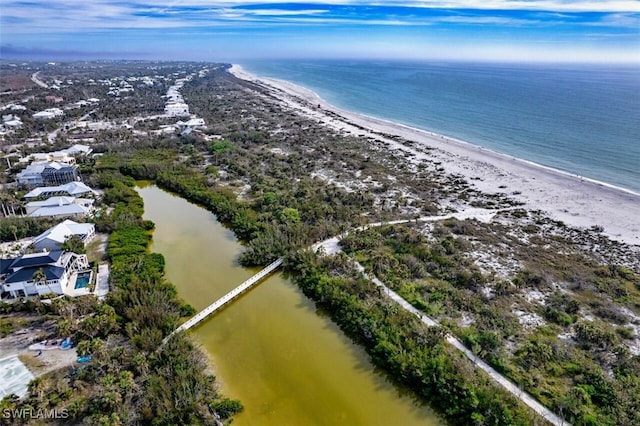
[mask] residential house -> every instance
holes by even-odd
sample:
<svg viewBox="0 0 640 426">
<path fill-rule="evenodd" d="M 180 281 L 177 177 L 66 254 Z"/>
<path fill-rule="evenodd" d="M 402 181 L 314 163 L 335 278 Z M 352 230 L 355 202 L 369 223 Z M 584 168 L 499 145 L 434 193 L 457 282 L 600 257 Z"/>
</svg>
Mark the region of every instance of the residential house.
<svg viewBox="0 0 640 426">
<path fill-rule="evenodd" d="M 56 196 L 40 201 L 33 201 L 26 204 L 25 208 L 28 217 L 73 217 L 82 218 L 88 216 L 93 210 L 94 199 L 79 198 L 66 196 Z"/>
<path fill-rule="evenodd" d="M 36 237 L 33 241 L 33 245 L 37 251 L 50 250 L 60 250 L 65 241 L 72 236 L 76 236 L 85 244 L 91 241 L 95 235 L 95 225 L 91 223 L 77 223 L 71 220 L 66 220 L 61 223 L 53 227 Z"/>
<path fill-rule="evenodd" d="M 76 166 L 60 163 L 52 162 L 49 166 L 45 167 L 41 174 L 44 185 L 58 185 L 76 181 L 79 177 Z"/>
<path fill-rule="evenodd" d="M 33 114 L 33 118 L 40 119 L 51 119 L 60 116 L 64 115 L 64 111 L 58 108 L 50 108 L 43 111 Z"/>
<path fill-rule="evenodd" d="M 77 166 L 64 163 L 54 162 L 39 162 L 28 165 L 22 172 L 18 173 L 16 179 L 18 184 L 30 187 L 34 187 L 50 185 L 60 185 L 78 180 Z"/>
<path fill-rule="evenodd" d="M 33 199 L 44 198 L 61 195 L 76 196 L 82 195 L 85 196 L 94 196 L 98 193 L 82 182 L 75 182 L 70 182 L 63 185 L 53 186 L 44 186 L 35 188 L 29 192 L 23 197 L 26 199 Z"/>
<path fill-rule="evenodd" d="M 3 126 L 8 129 L 18 129 L 22 127 L 23 125 L 22 121 L 21 121 L 20 117 L 12 114 L 7 114 L 9 115 L 3 115 L 2 117 L 3 121 L 2 126 Z"/>
<path fill-rule="evenodd" d="M 75 197 L 65 196 L 55 196 L 44 200 L 38 201 L 34 201 L 26 203 L 25 206 L 26 214 L 29 215 L 35 211 L 43 207 L 63 206 L 73 204 Z"/>
<path fill-rule="evenodd" d="M 51 162 L 64 163 L 70 165 L 75 164 L 75 158 L 67 153 L 59 151 L 44 153 L 34 153 L 30 154 L 20 161 L 27 163 L 32 161 L 36 163 Z"/>
<path fill-rule="evenodd" d="M 66 149 L 57 151 L 42 153 L 32 153 L 20 160 L 23 162 L 28 162 L 32 161 L 37 162 L 53 162 L 64 163 L 72 166 L 76 161 L 75 156 L 80 155 L 87 156 L 93 152 L 92 148 L 86 145 L 76 144 Z"/>
<path fill-rule="evenodd" d="M 187 104 L 183 102 L 168 102 L 165 107 L 165 111 L 166 115 L 175 117 L 180 116 L 189 116 L 189 108 Z"/>
<path fill-rule="evenodd" d="M 90 155 L 93 151 L 93 150 L 90 146 L 79 144 L 75 144 L 70 147 L 62 150 L 59 152 L 63 152 L 73 156 L 78 155 L 86 156 Z"/>
<path fill-rule="evenodd" d="M 74 253 L 58 250 L 49 252 L 27 254 L 14 259 L 1 259 L 0 264 L 0 285 L 2 298 L 14 298 L 50 294 L 48 293 L 62 294 L 72 292 L 74 288 L 78 272 L 88 272 L 90 268 L 86 255 L 79 255 Z M 45 279 L 40 282 L 33 277 L 39 269 L 44 273 Z"/>
</svg>

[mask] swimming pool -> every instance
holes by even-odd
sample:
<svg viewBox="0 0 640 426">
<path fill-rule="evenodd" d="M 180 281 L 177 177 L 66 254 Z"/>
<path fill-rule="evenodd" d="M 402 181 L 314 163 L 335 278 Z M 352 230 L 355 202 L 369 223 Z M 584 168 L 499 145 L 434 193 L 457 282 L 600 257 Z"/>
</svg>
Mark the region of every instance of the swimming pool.
<svg viewBox="0 0 640 426">
<path fill-rule="evenodd" d="M 92 271 L 88 271 L 84 272 L 78 273 L 76 281 L 74 288 L 79 289 L 87 287 L 91 281 Z"/>
</svg>

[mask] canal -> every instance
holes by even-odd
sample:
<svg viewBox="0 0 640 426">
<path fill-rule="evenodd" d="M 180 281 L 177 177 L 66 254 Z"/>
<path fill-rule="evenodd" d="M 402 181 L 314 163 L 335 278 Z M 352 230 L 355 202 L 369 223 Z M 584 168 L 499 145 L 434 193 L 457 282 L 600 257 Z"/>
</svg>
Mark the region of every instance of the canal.
<svg viewBox="0 0 640 426">
<path fill-rule="evenodd" d="M 314 303 L 278 272 L 190 332 L 208 355 L 224 395 L 241 400 L 246 409 L 234 420 L 234 425 L 419 425 L 426 426 L 443 424 L 428 406 L 418 402 L 408 393 L 395 386 L 370 363 L 363 349 L 351 342 L 331 320 L 316 310 Z M 179 295 L 199 311 L 255 273 L 257 269 L 244 268 L 236 262 L 242 247 L 232 232 L 220 225 L 212 213 L 149 184 L 138 189 L 145 206 L 145 218 L 155 222 L 152 250 L 163 254 L 166 260 L 167 277 L 177 288 Z"/>
</svg>

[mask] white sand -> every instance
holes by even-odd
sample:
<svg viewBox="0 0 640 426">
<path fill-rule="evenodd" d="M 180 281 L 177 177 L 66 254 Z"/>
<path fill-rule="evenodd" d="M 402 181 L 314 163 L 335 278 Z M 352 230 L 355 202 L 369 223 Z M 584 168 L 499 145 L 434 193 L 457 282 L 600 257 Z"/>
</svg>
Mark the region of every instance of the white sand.
<svg viewBox="0 0 640 426">
<path fill-rule="evenodd" d="M 584 228 L 599 226 L 604 228 L 603 234 L 613 239 L 640 247 L 640 194 L 635 193 L 596 181 L 569 174 L 434 133 L 338 109 L 322 100 L 314 92 L 285 81 L 253 76 L 234 64 L 229 71 L 239 78 L 259 83 L 271 89 L 271 93 L 301 114 L 319 121 L 336 129 L 376 138 L 388 144 L 389 148 L 415 154 L 414 161 L 428 160 L 440 162 L 446 172 L 462 175 L 475 189 L 487 193 L 506 193 L 516 200 L 524 203 L 524 208 L 543 211 L 550 217 L 573 227 Z M 369 132 L 380 132 L 401 137 L 418 144 L 416 149 Z M 339 113 L 340 117 L 330 116 L 327 112 Z M 433 148 L 425 153 L 420 147 Z"/>
</svg>

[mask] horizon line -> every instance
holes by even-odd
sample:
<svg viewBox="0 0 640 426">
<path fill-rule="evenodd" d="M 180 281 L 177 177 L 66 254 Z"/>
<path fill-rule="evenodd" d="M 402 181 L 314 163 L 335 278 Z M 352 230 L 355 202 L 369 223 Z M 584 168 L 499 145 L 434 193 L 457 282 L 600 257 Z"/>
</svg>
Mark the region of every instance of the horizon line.
<svg viewBox="0 0 640 426">
<path fill-rule="evenodd" d="M 57 55 L 24 55 L 20 54 L 5 56 L 0 51 L 0 61 L 5 62 L 15 61 L 48 63 L 52 62 L 67 63 L 72 62 L 127 61 L 150 62 L 168 62 L 203 63 L 239 64 L 249 61 L 344 61 L 373 61 L 408 62 L 422 62 L 426 61 L 437 62 L 519 64 L 552 64 L 614 65 L 640 66 L 640 59 L 615 59 L 607 58 L 602 60 L 594 59 L 579 59 L 569 58 L 562 60 L 555 58 L 488 58 L 438 57 L 434 56 L 416 57 L 380 56 L 340 56 L 330 57 L 326 56 L 310 57 L 283 56 L 279 57 L 252 57 L 211 59 L 163 58 L 147 57 L 143 54 L 139 57 L 123 54 L 115 54 L 95 55 L 76 52 L 69 54 L 62 52 Z"/>
</svg>

